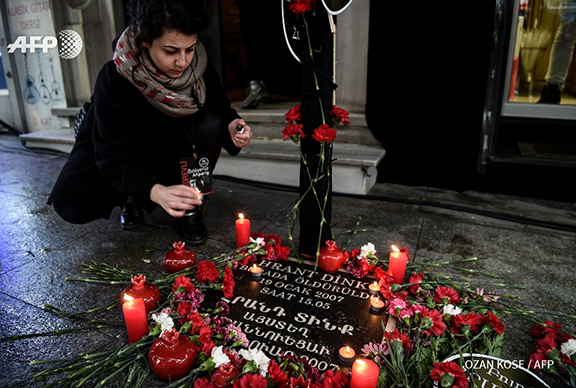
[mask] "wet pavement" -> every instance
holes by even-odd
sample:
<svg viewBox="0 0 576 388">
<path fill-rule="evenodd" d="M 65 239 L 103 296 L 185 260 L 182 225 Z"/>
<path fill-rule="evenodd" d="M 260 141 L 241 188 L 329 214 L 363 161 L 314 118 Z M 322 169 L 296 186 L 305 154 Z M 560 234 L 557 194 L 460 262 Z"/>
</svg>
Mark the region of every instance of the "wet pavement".
<svg viewBox="0 0 576 388">
<path fill-rule="evenodd" d="M 179 240 L 175 222 L 160 209 L 146 216 L 145 224 L 133 231 L 121 231 L 118 220 L 119 212 L 115 211 L 110 220 L 100 220 L 87 225 L 71 225 L 60 219 L 45 202 L 67 156 L 62 154 L 23 149 L 17 137 L 0 133 L 0 386 L 5 387 L 19 381 L 28 381 L 24 386 L 39 386 L 42 381 L 31 381 L 31 376 L 42 369 L 28 365 L 33 360 L 50 360 L 66 357 L 113 342 L 122 327 L 95 330 L 82 320 L 66 318 L 45 309 L 45 305 L 51 305 L 71 313 L 78 313 L 114 302 L 123 288 L 67 281 L 65 277 L 82 277 L 82 264 L 98 261 L 154 276 L 163 274 L 162 258 L 173 242 Z M 572 203 L 547 201 L 476 192 L 456 192 L 424 187 L 412 187 L 378 183 L 366 197 L 334 195 L 332 219 L 337 242 L 342 245 L 351 237 L 346 231 L 354 228 L 360 216 L 360 231 L 351 239 L 350 247 L 359 247 L 371 241 L 379 252 L 388 252 L 390 244 L 406 245 L 417 262 L 434 262 L 482 257 L 472 268 L 502 276 L 504 284 L 526 287 L 522 290 L 510 288 L 504 292 L 517 295 L 516 303 L 524 308 L 551 312 L 543 318 L 561 322 L 568 329 L 576 333 L 576 321 L 554 316 L 553 311 L 576 315 L 576 297 L 574 275 L 576 260 L 576 206 Z M 291 190 L 217 177 L 214 184 L 215 193 L 207 204 L 209 239 L 207 243 L 194 249 L 200 258 L 209 258 L 235 249 L 234 220 L 240 211 L 251 219 L 253 231 L 277 234 L 287 241 L 286 214 L 298 195 Z M 511 360 L 527 360 L 535 345 L 526 321 L 506 316 L 501 319 L 509 327 L 502 357 Z M 121 310 L 117 308 L 94 316 L 114 322 L 122 322 Z M 44 334 L 14 341 L 9 336 Z M 151 376 L 146 386 L 163 386 Z M 53 330 L 71 330 L 69 334 L 49 335 Z"/>
</svg>

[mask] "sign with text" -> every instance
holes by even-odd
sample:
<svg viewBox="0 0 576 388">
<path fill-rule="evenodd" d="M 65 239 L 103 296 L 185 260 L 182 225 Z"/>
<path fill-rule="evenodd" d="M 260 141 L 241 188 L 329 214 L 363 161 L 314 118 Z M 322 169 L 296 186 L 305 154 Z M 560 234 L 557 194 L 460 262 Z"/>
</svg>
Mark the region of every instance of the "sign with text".
<svg viewBox="0 0 576 388">
<path fill-rule="evenodd" d="M 50 1 L 24 0 L 10 0 L 6 1 L 8 36 L 7 48 L 9 53 L 15 60 L 18 77 L 14 81 L 20 85 L 24 111 L 29 132 L 36 132 L 44 130 L 62 129 L 65 119 L 52 114 L 52 108 L 66 108 L 66 98 L 63 83 L 63 79 L 58 46 L 58 38 L 54 27 L 52 11 Z"/>
<path fill-rule="evenodd" d="M 473 379 L 476 387 L 486 388 L 493 387 L 515 387 L 550 388 L 547 384 L 526 368 L 535 366 L 528 363 L 525 365 L 524 360 L 506 360 L 487 355 L 466 353 L 461 355 L 455 355 L 443 361 L 453 361 L 461 363 L 465 372 Z M 540 367 L 549 367 L 553 365 L 553 361 L 545 359 Z"/>
<path fill-rule="evenodd" d="M 386 314 L 374 315 L 370 313 L 370 302 L 369 281 L 357 279 L 347 272 L 325 273 L 314 269 L 314 265 L 304 264 L 293 261 L 264 261 L 260 265 L 263 269 L 260 281 L 252 280 L 248 266 L 239 267 L 235 272 L 236 285 L 234 298 L 228 301 L 231 311 L 229 316 L 246 335 L 250 341 L 249 349 L 259 349 L 272 358 L 282 354 L 294 354 L 307 357 L 311 365 L 323 371 L 340 364 L 338 352 L 341 347 L 348 346 L 355 350 L 356 356 L 360 356 L 360 350 L 367 342 L 380 342 L 383 334 L 383 320 L 385 326 Z"/>
</svg>

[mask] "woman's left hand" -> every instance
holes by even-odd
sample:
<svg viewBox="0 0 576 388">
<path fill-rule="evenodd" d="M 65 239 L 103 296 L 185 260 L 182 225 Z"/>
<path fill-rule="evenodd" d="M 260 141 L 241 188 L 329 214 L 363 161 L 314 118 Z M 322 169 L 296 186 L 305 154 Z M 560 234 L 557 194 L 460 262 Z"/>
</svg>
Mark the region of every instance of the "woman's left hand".
<svg viewBox="0 0 576 388">
<path fill-rule="evenodd" d="M 241 148 L 247 146 L 250 142 L 252 136 L 252 132 L 250 127 L 246 124 L 244 120 L 240 119 L 236 119 L 230 123 L 228 127 L 231 137 L 233 142 L 236 147 Z M 239 125 L 243 126 L 243 131 L 238 131 L 236 127 Z"/>
</svg>

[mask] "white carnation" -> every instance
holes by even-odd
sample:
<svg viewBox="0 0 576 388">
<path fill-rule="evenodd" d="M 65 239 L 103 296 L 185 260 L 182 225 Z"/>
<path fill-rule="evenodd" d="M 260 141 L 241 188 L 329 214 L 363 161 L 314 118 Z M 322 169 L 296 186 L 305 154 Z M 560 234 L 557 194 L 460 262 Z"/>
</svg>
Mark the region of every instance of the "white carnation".
<svg viewBox="0 0 576 388">
<path fill-rule="evenodd" d="M 161 325 L 161 331 L 163 332 L 167 330 L 169 331 L 173 329 L 174 325 L 173 319 L 170 317 L 169 313 L 163 311 L 158 314 L 152 314 L 152 318 L 157 324 Z"/>
<path fill-rule="evenodd" d="M 369 256 L 368 255 L 372 254 L 374 257 L 376 253 L 375 246 L 371 243 L 367 243 L 367 244 L 361 247 L 360 256 L 365 258 Z"/>
<path fill-rule="evenodd" d="M 254 361 L 258 368 L 261 375 L 266 376 L 270 359 L 261 351 L 256 349 L 248 350 L 242 349 L 239 354 L 245 359 L 249 361 Z"/>
<path fill-rule="evenodd" d="M 443 310 L 443 314 L 456 315 L 460 314 L 462 311 L 460 308 L 451 304 L 447 304 L 449 305 L 444 306 Z"/>
<path fill-rule="evenodd" d="M 566 356 L 570 357 L 575 354 L 576 354 L 576 340 L 574 339 L 569 339 L 568 341 L 564 342 L 561 346 L 561 352 L 565 354 Z"/>
<path fill-rule="evenodd" d="M 211 356 L 215 364 L 215 368 L 217 368 L 230 362 L 230 360 L 228 356 L 223 352 L 223 348 L 224 347 L 220 346 L 219 347 L 215 347 L 212 349 Z"/>
<path fill-rule="evenodd" d="M 252 243 L 256 243 L 258 247 L 259 246 L 261 247 L 265 246 L 265 239 L 261 237 L 256 238 L 258 239 L 253 239 L 251 236 L 249 242 Z"/>
</svg>

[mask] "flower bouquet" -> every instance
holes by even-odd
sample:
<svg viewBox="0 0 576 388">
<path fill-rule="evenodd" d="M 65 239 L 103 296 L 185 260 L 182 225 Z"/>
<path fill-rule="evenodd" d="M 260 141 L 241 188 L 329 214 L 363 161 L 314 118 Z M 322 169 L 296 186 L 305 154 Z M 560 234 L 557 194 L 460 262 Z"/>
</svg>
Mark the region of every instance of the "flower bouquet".
<svg viewBox="0 0 576 388">
<path fill-rule="evenodd" d="M 534 324 L 531 330 L 532 335 L 538 339 L 536 345 L 536 351 L 530 355 L 528 366 L 533 369 L 544 371 L 558 377 L 567 386 L 576 387 L 576 335 L 564 331 L 561 324 L 550 321 L 545 321 L 540 324 Z"/>
<path fill-rule="evenodd" d="M 245 247 L 196 264 L 166 277 L 149 281 L 143 276 L 135 276 L 129 271 L 98 263 L 87 265 L 85 271 L 90 277 L 68 280 L 107 284 L 127 284 L 132 280 L 133 288 L 140 289 L 148 283 L 162 291 L 160 305 L 146 316 L 150 331 L 134 343 L 128 343 L 124 332 L 118 335 L 114 343 L 64 360 L 36 361 L 31 364 L 44 367 L 34 377 L 53 379 L 47 386 L 103 386 L 111 382 L 124 387 L 144 387 L 151 372 L 170 387 L 216 388 L 225 387 L 241 388 L 245 387 L 284 388 L 292 387 L 345 388 L 353 386 L 354 372 L 336 367 L 322 372 L 310 365 L 304 356 L 282 354 L 272 359 L 260 350 L 250 348 L 250 340 L 229 317 L 230 307 L 220 296 L 231 299 L 235 288 L 234 269 L 261 260 L 286 260 L 290 252 L 278 235 L 255 232 Z M 500 283 L 472 284 L 472 279 L 448 276 L 434 271 L 444 267 L 476 276 L 475 281 L 482 281 L 482 276 L 495 277 L 464 266 L 480 259 L 474 258 L 450 262 L 419 264 L 410 261 L 408 283 L 395 284 L 386 269 L 387 261 L 379 258 L 373 244 L 369 244 L 346 251 L 347 270 L 357 278 L 372 276 L 376 279 L 388 318 L 382 322 L 384 334 L 382 340 L 365 344 L 359 353 L 360 357 L 373 360 L 378 367 L 378 387 L 398 386 L 421 387 L 464 387 L 469 386 L 473 371 L 464 369 L 461 361 L 445 361 L 449 357 L 466 353 L 499 356 L 504 342 L 506 328 L 499 318 L 500 313 L 521 312 L 503 302 L 509 296 L 485 291 L 484 287 L 511 287 Z M 533 327 L 533 334 L 538 337 L 537 350 L 531 357 L 533 365 L 545 365 L 547 371 L 562 376 L 568 385 L 574 383 L 576 340 L 574 335 L 563 332 L 558 324 L 543 322 Z M 519 315 L 537 321 L 535 316 L 522 311 Z M 54 312 L 72 316 L 52 307 Z M 97 321 L 99 327 L 111 327 Z M 551 360 L 547 365 L 541 360 Z"/>
</svg>

